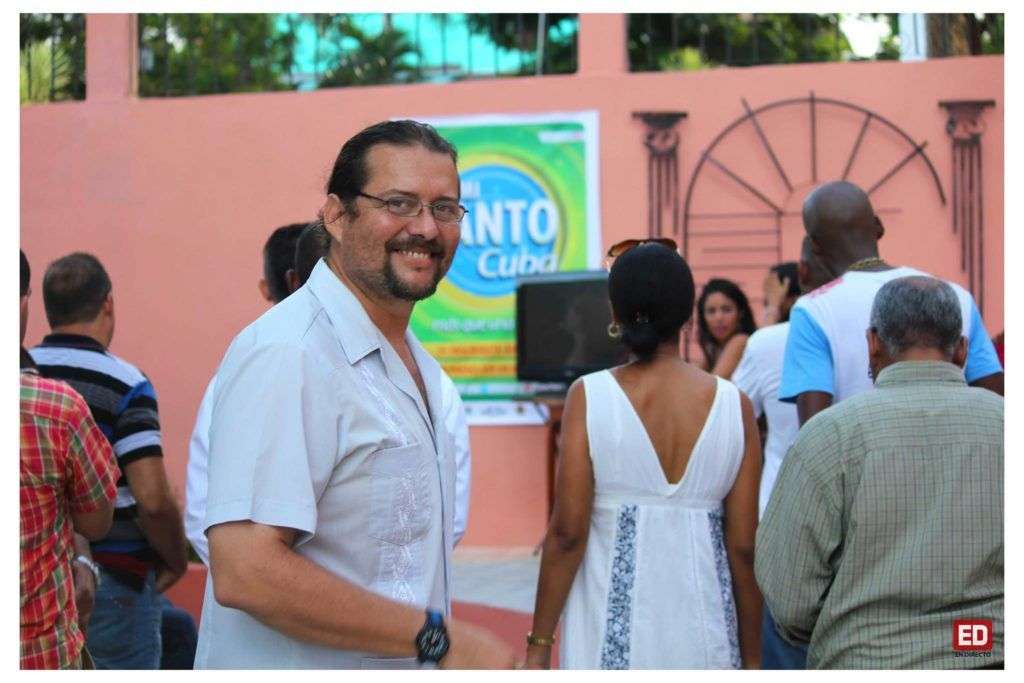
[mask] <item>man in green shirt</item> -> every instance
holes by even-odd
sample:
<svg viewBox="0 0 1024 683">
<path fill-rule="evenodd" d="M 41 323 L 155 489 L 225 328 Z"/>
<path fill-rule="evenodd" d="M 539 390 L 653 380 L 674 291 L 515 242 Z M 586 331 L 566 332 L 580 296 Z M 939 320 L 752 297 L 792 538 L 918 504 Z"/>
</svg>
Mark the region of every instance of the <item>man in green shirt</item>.
<svg viewBox="0 0 1024 683">
<path fill-rule="evenodd" d="M 1001 667 L 1003 660 L 1003 398 L 993 392 L 967 386 L 962 370 L 966 355 L 959 304 L 951 286 L 933 278 L 916 276 L 886 282 L 874 300 L 867 337 L 875 390 L 854 396 L 814 416 L 803 428 L 785 460 L 757 535 L 755 573 L 765 599 L 784 636 L 791 642 L 809 642 L 807 668 L 962 668 Z M 955 619 L 991 622 L 991 637 L 957 642 Z M 982 647 L 964 651 L 964 644 Z"/>
</svg>

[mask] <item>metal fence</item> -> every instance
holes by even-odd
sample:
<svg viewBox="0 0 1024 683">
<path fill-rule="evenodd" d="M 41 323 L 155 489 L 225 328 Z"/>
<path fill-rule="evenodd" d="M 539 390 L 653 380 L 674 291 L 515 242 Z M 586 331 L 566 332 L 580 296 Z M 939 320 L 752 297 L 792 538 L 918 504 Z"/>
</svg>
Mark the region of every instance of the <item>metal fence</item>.
<svg viewBox="0 0 1024 683">
<path fill-rule="evenodd" d="M 850 46 L 840 27 L 841 14 L 766 14 L 748 13 L 744 14 L 631 14 L 629 18 L 628 39 L 630 66 L 632 71 L 682 70 L 724 66 L 750 66 L 764 64 L 828 61 L 839 61 L 850 58 Z M 881 54 L 878 58 L 899 58 L 897 50 Z"/>
<path fill-rule="evenodd" d="M 725 66 L 750 66 L 770 64 L 833 61 L 900 59 L 900 15 L 891 13 L 859 14 L 707 14 L 629 14 L 628 43 L 630 70 L 635 71 L 686 70 Z M 1002 14 L 959 13 L 914 15 L 924 18 L 928 58 L 972 54 L 1003 54 L 1004 18 Z M 844 17 L 879 23 L 889 34 L 881 37 L 873 54 L 856 54 L 843 30 Z"/>
<path fill-rule="evenodd" d="M 20 98 L 21 104 L 72 100 L 81 100 L 85 98 L 85 14 L 40 14 L 22 13 L 20 17 Z"/>
<path fill-rule="evenodd" d="M 566 14 L 283 14 L 139 14 L 139 95 L 146 97 L 193 95 L 276 90 L 307 90 L 332 87 L 425 82 L 449 82 L 468 79 L 575 72 L 579 16 Z"/>
</svg>

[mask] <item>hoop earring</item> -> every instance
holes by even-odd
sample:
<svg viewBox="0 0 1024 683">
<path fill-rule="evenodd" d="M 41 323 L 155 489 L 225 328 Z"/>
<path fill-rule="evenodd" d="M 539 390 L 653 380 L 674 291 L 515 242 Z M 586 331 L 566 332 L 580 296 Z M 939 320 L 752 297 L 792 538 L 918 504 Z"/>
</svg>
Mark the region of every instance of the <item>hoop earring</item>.
<svg viewBox="0 0 1024 683">
<path fill-rule="evenodd" d="M 622 333 L 620 324 L 614 321 L 608 325 L 607 330 L 608 336 L 614 339 L 618 339 Z"/>
</svg>

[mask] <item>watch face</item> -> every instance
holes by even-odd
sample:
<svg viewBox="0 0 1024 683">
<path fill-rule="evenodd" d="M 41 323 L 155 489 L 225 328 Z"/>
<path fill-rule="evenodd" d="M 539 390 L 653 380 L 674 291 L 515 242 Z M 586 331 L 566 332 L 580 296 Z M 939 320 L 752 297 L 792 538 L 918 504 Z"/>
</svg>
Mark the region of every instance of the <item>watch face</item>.
<svg viewBox="0 0 1024 683">
<path fill-rule="evenodd" d="M 428 624 L 422 629 L 417 638 L 417 648 L 419 651 L 419 659 L 422 661 L 438 662 L 447 652 L 449 645 L 448 637 L 445 629 L 443 625 Z"/>
</svg>

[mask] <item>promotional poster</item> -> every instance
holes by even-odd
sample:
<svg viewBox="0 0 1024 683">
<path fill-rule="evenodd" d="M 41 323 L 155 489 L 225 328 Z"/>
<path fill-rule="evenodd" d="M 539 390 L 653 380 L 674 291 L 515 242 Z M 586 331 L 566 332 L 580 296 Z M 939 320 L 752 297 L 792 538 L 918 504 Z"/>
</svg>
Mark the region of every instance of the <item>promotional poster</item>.
<svg viewBox="0 0 1024 683">
<path fill-rule="evenodd" d="M 547 418 L 544 409 L 529 400 L 536 387 L 516 381 L 515 289 L 518 276 L 598 268 L 601 255 L 598 194 L 597 117 L 596 111 L 521 115 L 494 115 L 426 120 L 458 149 L 462 202 L 468 211 L 461 225 L 461 243 L 446 278 L 441 282 L 435 295 L 417 305 L 410 324 L 414 333 L 455 382 L 465 402 L 470 424 L 535 424 Z"/>
</svg>

